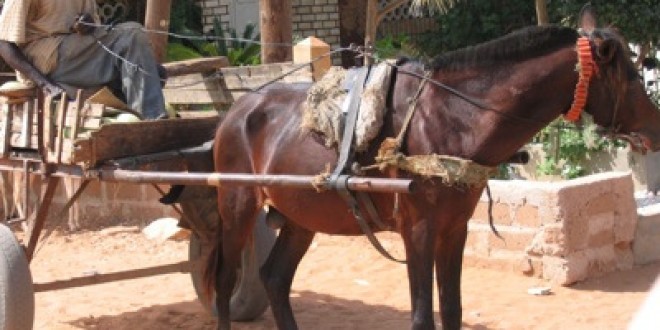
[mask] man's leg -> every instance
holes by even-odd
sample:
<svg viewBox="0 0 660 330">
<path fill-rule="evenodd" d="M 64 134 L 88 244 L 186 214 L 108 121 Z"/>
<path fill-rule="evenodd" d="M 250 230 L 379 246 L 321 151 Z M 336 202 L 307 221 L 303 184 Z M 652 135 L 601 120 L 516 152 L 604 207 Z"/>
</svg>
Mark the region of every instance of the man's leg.
<svg viewBox="0 0 660 330">
<path fill-rule="evenodd" d="M 59 47 L 57 68 L 49 76 L 57 82 L 80 87 L 96 87 L 110 84 L 113 81 L 120 81 L 124 95 L 130 108 L 142 113 L 145 118 L 154 119 L 166 113 L 160 78 L 158 72 L 158 64 L 153 55 L 148 39 L 138 23 L 129 22 L 117 25 L 114 29 L 109 31 L 99 30 L 93 35 L 84 36 L 76 35 L 67 36 Z M 110 50 L 126 60 L 121 60 L 96 43 L 97 39 Z"/>
</svg>

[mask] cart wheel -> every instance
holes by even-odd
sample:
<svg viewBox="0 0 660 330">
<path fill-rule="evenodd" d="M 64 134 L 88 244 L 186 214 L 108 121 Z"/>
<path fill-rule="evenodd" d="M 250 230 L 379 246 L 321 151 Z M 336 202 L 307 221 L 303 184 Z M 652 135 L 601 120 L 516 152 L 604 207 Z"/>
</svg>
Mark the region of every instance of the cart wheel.
<svg viewBox="0 0 660 330">
<path fill-rule="evenodd" d="M 0 329 L 9 329 L 13 330 L 32 329 L 34 318 L 34 294 L 31 275 L 27 259 L 23 249 L 9 228 L 3 224 L 0 224 Z"/>
<path fill-rule="evenodd" d="M 268 306 L 268 298 L 259 276 L 259 268 L 266 260 L 274 244 L 276 237 L 275 231 L 267 226 L 262 216 L 255 224 L 253 245 L 246 246 L 242 255 L 242 266 L 239 272 L 236 286 L 230 301 L 231 321 L 250 321 L 262 315 Z M 199 300 L 210 313 L 217 316 L 217 310 L 215 304 L 215 294 L 210 301 L 205 298 L 202 287 L 202 271 L 195 268 L 191 273 L 193 285 Z M 193 261 L 207 254 L 212 248 L 211 243 L 205 243 L 194 233 L 190 238 L 189 253 L 189 260 Z"/>
</svg>

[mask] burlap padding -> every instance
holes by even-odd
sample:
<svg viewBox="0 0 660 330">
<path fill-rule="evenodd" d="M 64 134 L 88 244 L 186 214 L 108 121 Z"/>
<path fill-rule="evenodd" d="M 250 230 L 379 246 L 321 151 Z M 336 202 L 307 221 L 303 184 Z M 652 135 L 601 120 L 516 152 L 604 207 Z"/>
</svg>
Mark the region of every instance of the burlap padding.
<svg viewBox="0 0 660 330">
<path fill-rule="evenodd" d="M 324 76 L 321 80 L 313 85 L 308 92 L 306 101 L 303 105 L 303 112 L 301 128 L 305 131 L 316 131 L 324 135 L 326 147 L 330 147 L 338 143 L 341 133 L 341 104 L 347 93 L 342 87 L 342 83 L 346 75 L 346 71 L 340 67 L 332 67 Z"/>
<path fill-rule="evenodd" d="M 404 171 L 427 178 L 441 178 L 446 185 L 451 186 L 479 186 L 484 185 L 493 174 L 497 172 L 497 168 L 484 166 L 469 160 L 451 156 L 433 154 L 429 155 L 424 155 L 406 156 L 398 152 L 393 151 L 396 141 L 390 138 L 385 140 L 382 144 L 377 157 L 375 166 L 379 168 L 383 171 L 390 167 L 395 167 Z"/>
<path fill-rule="evenodd" d="M 330 147 L 339 143 L 343 128 L 341 126 L 342 107 L 346 101 L 347 95 L 343 85 L 347 72 L 341 68 L 333 67 L 325 76 L 308 91 L 307 99 L 304 105 L 302 126 L 302 130 L 314 130 L 324 135 L 326 146 Z M 356 151 L 363 151 L 367 149 L 370 143 L 379 133 L 382 127 L 386 108 L 386 98 L 390 81 L 391 67 L 383 63 L 372 68 L 369 80 L 365 85 L 364 90 L 361 96 L 353 146 Z"/>
</svg>

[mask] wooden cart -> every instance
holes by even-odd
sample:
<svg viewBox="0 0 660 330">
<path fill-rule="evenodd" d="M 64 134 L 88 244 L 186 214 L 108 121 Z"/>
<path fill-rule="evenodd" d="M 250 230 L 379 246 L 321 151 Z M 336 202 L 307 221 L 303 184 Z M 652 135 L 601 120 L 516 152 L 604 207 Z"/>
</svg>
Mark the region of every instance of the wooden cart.
<svg viewBox="0 0 660 330">
<path fill-rule="evenodd" d="M 215 186 L 220 184 L 284 186 L 295 188 L 313 188 L 313 176 L 287 175 L 283 176 L 213 173 L 213 167 L 210 141 L 222 116 L 217 111 L 174 119 L 125 123 L 105 123 L 104 116 L 114 110 L 105 105 L 86 101 L 81 91 L 72 102 L 65 97 L 56 100 L 44 98 L 35 91 L 24 91 L 18 95 L 0 96 L 0 174 L 7 175 L 12 172 L 22 172 L 25 179 L 24 204 L 27 209 L 20 213 L 33 216 L 22 219 L 8 219 L 0 225 L 0 313 L 0 328 L 28 329 L 32 327 L 34 312 L 34 292 L 53 290 L 175 272 L 190 272 L 197 294 L 201 295 L 201 260 L 211 249 L 219 224 Z M 140 184 L 187 184 L 185 199 L 176 206 L 181 215 L 181 223 L 192 230 L 189 260 L 167 265 L 32 284 L 29 265 L 43 231 L 58 184 L 65 177 L 81 178 L 81 185 L 58 214 L 63 214 L 85 190 L 89 183 L 95 181 L 120 182 Z M 250 320 L 262 314 L 267 306 L 267 299 L 258 277 L 258 267 L 266 258 L 275 241 L 275 232 L 260 218 L 255 229 L 255 244 L 245 249 L 239 284 L 232 294 L 232 320 Z M 184 75 L 183 83 L 197 72 L 206 72 L 200 90 L 207 90 L 208 101 L 194 92 L 194 84 L 185 84 L 187 92 L 193 99 L 216 103 L 230 103 L 233 97 L 224 81 L 205 79 L 226 62 L 173 64 L 169 69 L 171 74 Z M 349 189 L 404 192 L 410 189 L 410 181 L 361 178 L 348 179 Z M 36 205 L 29 205 L 29 177 L 40 178 L 46 187 Z M 26 229 L 23 244 L 18 241 L 9 227 L 20 224 Z M 245 92 L 245 81 L 238 79 L 243 86 L 236 92 Z M 211 312 L 214 307 L 205 305 Z M 206 304 L 209 299 L 199 299 Z"/>
</svg>

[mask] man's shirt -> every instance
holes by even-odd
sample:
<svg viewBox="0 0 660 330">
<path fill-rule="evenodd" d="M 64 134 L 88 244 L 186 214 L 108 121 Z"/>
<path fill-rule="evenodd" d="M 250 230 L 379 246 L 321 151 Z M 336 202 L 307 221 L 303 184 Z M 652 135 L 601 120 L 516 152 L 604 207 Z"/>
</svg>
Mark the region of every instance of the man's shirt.
<svg viewBox="0 0 660 330">
<path fill-rule="evenodd" d="M 72 33 L 70 29 L 75 22 L 77 16 L 83 13 L 91 14 L 98 23 L 95 0 L 5 0 L 0 19 L 0 39 L 17 44 L 35 67 L 45 74 L 50 73 L 56 66 L 57 62 L 58 48 L 65 35 Z"/>
</svg>

